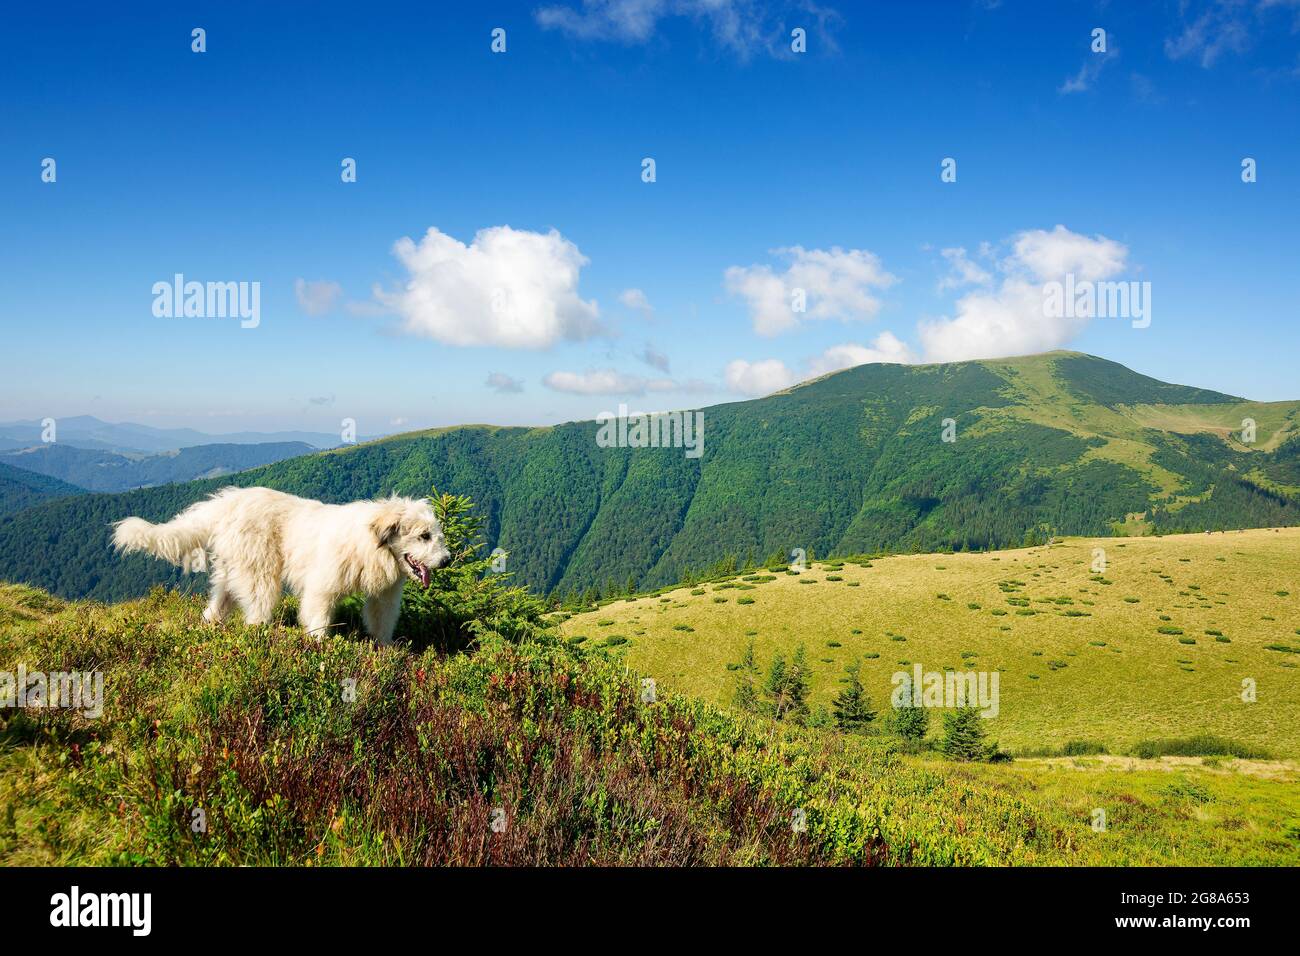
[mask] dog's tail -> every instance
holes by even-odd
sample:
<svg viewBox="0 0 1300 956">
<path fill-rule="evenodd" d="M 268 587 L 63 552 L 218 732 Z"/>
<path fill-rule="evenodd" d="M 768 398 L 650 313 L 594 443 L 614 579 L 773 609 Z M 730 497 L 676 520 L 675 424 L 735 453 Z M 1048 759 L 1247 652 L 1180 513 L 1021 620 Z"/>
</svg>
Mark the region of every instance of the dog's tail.
<svg viewBox="0 0 1300 956">
<path fill-rule="evenodd" d="M 179 566 L 186 572 L 207 570 L 206 550 L 211 536 L 211 528 L 203 507 L 201 503 L 187 509 L 168 522 L 157 525 L 138 517 L 129 517 L 114 524 L 113 546 L 120 553 L 144 552 Z"/>
</svg>

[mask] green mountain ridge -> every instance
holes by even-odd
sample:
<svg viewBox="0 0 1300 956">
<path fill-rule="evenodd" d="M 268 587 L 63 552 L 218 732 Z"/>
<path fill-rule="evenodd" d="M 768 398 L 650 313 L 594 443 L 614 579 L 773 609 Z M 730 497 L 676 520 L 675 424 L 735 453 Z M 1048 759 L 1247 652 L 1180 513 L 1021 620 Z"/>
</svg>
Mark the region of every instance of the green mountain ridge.
<svg viewBox="0 0 1300 956">
<path fill-rule="evenodd" d="M 0 460 L 0 515 L 10 514 L 54 498 L 84 494 L 85 489 L 48 476 L 11 466 Z"/>
<path fill-rule="evenodd" d="M 179 572 L 149 558 L 116 559 L 108 549 L 108 525 L 130 513 L 161 521 L 224 484 L 265 485 L 331 502 L 393 493 L 423 495 L 433 486 L 473 496 L 487 519 L 487 545 L 506 549 L 515 579 L 542 592 L 658 586 L 729 557 L 762 559 L 799 548 L 811 555 L 889 551 L 979 550 L 1037 541 L 1054 534 L 1144 533 L 1300 524 L 1300 402 L 1260 403 L 1214 391 L 1165 383 L 1083 353 L 1057 352 L 1037 356 L 922 366 L 868 364 L 814 379 L 772 396 L 705 408 L 704 456 L 688 459 L 680 448 L 602 448 L 596 442 L 597 422 L 575 422 L 544 428 L 464 426 L 393 436 L 368 444 L 294 458 L 226 478 L 42 503 L 0 519 L 0 578 L 34 583 L 62 596 L 119 599 L 140 594 L 151 584 L 179 582 Z M 1248 418 L 1255 423 L 1255 441 L 1242 441 Z"/>
</svg>

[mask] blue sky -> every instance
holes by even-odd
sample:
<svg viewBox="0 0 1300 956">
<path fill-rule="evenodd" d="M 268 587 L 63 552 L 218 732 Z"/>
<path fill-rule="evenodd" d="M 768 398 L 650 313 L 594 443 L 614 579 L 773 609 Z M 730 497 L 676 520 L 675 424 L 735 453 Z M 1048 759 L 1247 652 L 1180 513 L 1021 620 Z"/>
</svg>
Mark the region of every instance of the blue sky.
<svg viewBox="0 0 1300 956">
<path fill-rule="evenodd" d="M 303 428 L 331 431 L 347 416 L 366 434 L 464 422 L 545 423 L 591 417 L 622 402 L 647 410 L 734 401 L 837 366 L 872 359 L 923 361 L 1077 347 L 1162 378 L 1267 400 L 1299 399 L 1295 226 L 1300 219 L 1300 0 L 1126 4 L 1012 2 L 873 4 L 692 0 L 363 7 L 352 4 L 142 4 L 110 20 L 100 4 L 15 10 L 0 43 L 0 78 L 8 100 L 0 126 L 0 314 L 11 353 L 0 389 L 0 420 L 79 414 L 207 430 Z M 1035 312 L 1039 286 L 1063 271 L 1099 280 L 1150 282 L 1150 327 L 1118 317 L 1062 324 Z M 260 322 L 155 316 L 152 286 L 180 272 L 189 280 L 261 283 Z M 343 158 L 356 159 L 357 182 L 340 181 Z M 807 30 L 806 53 L 790 51 L 794 28 Z M 206 53 L 191 52 L 193 27 L 206 30 Z M 956 159 L 956 182 L 940 181 L 943 159 Z M 1242 182 L 1244 157 L 1257 161 L 1257 182 Z M 1094 27 L 1106 29 L 1106 53 L 1092 52 Z M 506 52 L 491 52 L 493 29 L 506 30 Z M 44 158 L 56 160 L 56 182 L 41 181 Z M 655 160 L 655 182 L 643 182 L 644 158 Z M 789 308 L 796 288 L 804 292 L 806 312 Z"/>
</svg>

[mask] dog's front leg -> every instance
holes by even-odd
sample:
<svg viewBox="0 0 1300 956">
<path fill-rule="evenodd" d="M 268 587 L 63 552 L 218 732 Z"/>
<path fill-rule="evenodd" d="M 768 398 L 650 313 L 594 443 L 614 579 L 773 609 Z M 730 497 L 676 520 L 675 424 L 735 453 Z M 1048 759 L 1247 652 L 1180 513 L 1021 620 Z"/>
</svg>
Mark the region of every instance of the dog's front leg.
<svg viewBox="0 0 1300 956">
<path fill-rule="evenodd" d="M 391 644 L 393 631 L 399 616 L 404 581 L 400 579 L 384 591 L 369 596 L 363 609 L 363 618 L 367 631 L 374 640 L 384 645 Z"/>
<path fill-rule="evenodd" d="M 300 600 L 299 613 L 299 624 L 311 635 L 319 637 L 325 634 L 328 630 L 330 622 L 330 615 L 334 602 L 332 596 L 326 593 L 308 590 L 304 592 Z"/>
</svg>

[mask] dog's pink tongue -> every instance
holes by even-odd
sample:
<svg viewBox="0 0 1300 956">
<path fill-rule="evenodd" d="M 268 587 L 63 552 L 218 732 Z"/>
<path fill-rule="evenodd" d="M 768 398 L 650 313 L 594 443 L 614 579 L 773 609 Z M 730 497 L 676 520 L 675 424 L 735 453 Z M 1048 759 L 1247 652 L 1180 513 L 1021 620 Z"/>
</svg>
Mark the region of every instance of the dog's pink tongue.
<svg viewBox="0 0 1300 956">
<path fill-rule="evenodd" d="M 421 580 L 422 587 L 428 587 L 430 580 L 430 573 L 426 566 L 421 563 L 417 563 L 417 572 Z"/>
</svg>

